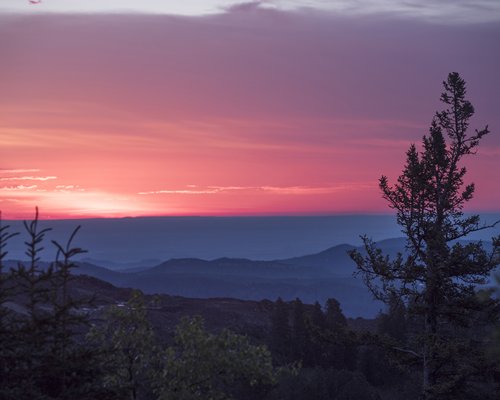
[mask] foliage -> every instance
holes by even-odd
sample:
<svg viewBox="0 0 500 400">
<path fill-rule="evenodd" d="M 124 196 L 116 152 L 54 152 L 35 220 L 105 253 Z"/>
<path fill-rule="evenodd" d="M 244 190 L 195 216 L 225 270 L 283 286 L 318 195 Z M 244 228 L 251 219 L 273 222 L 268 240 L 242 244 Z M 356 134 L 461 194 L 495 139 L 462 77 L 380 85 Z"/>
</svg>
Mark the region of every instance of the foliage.
<svg viewBox="0 0 500 400">
<path fill-rule="evenodd" d="M 281 364 L 285 363 L 289 361 L 292 347 L 292 334 L 289 319 L 289 312 L 287 304 L 279 297 L 274 304 L 273 312 L 271 318 L 271 333 L 269 345 L 278 362 Z"/>
<path fill-rule="evenodd" d="M 4 272 L 4 260 L 8 253 L 6 249 L 9 240 L 18 233 L 10 233 L 8 224 L 3 226 L 0 211 L 0 388 L 8 386 L 8 372 L 10 368 L 12 358 L 14 357 L 12 345 L 15 334 L 11 326 L 12 314 L 6 303 L 9 301 L 12 294 L 12 286 L 8 277 L 7 273 Z"/>
<path fill-rule="evenodd" d="M 381 313 L 377 319 L 377 329 L 379 334 L 388 336 L 396 341 L 400 344 L 406 344 L 408 332 L 407 333 L 408 326 L 407 319 L 406 321 L 407 310 L 404 302 L 393 294 L 388 301 L 388 309 L 386 313 Z"/>
<path fill-rule="evenodd" d="M 298 362 L 305 367 L 319 367 L 354 370 L 357 362 L 356 335 L 348 328 L 346 319 L 337 300 L 328 298 L 325 313 L 317 302 L 313 307 L 304 305 L 299 298 L 287 304 L 279 298 L 274 305 L 274 309 L 271 321 L 271 350 L 275 361 L 281 365 L 294 362 Z"/>
<path fill-rule="evenodd" d="M 327 327 L 332 330 L 341 330 L 347 328 L 347 321 L 341 309 L 340 304 L 336 299 L 331 298 L 326 301 L 326 313 L 325 318 Z"/>
<path fill-rule="evenodd" d="M 75 230 L 64 247 L 55 241 L 54 243 L 59 250 L 57 260 L 44 269 L 40 261 L 40 253 L 43 249 L 43 242 L 49 229 L 39 229 L 38 210 L 36 210 L 35 219 L 29 223 L 23 223 L 28 235 L 26 256 L 30 259 L 27 265 L 19 262 L 16 268 L 2 274 L 2 297 L 16 304 L 17 312 L 2 313 L 0 323 L 2 327 L 2 344 L 0 370 L 0 397 L 7 399 L 27 398 L 36 399 L 50 399 L 93 398 L 101 391 L 93 385 L 97 372 L 93 366 L 93 353 L 81 345 L 78 336 L 78 328 L 86 324 L 87 317 L 79 311 L 82 306 L 88 304 L 87 300 L 75 300 L 68 291 L 68 286 L 71 279 L 70 270 L 75 267 L 71 259 L 84 251 L 79 248 L 72 247 L 72 241 L 79 228 Z M 5 244 L 5 240 L 14 236 L 2 230 L 2 248 Z M 6 254 L 4 250 L 1 254 L 2 261 Z"/>
<path fill-rule="evenodd" d="M 139 292 L 135 292 L 126 305 L 112 305 L 106 310 L 103 323 L 98 326 L 93 326 L 87 336 L 88 341 L 99 353 L 98 361 L 103 372 L 101 378 L 102 386 L 109 391 L 117 395 L 133 399 L 141 398 L 148 392 L 153 378 L 153 368 L 157 362 L 159 348 L 158 348 L 153 330 L 147 316 L 143 298 Z"/>
<path fill-rule="evenodd" d="M 486 228 L 477 215 L 467 216 L 463 213 L 464 206 L 473 197 L 474 184 L 463 185 L 466 168 L 461 165 L 463 157 L 476 153 L 479 142 L 489 132 L 487 127 L 468 136 L 469 119 L 475 114 L 472 104 L 465 99 L 466 91 L 465 83 L 458 73 L 449 73 L 440 99 L 447 108 L 435 115 L 428 135 L 424 136 L 421 153 L 414 144 L 408 149 L 406 164 L 396 183 L 391 187 L 387 177 L 382 176 L 379 183 L 384 198 L 396 212 L 398 222 L 407 240 L 407 257 L 400 254 L 393 260 L 383 254 L 369 238 L 363 237 L 366 256 L 355 250 L 350 253 L 367 285 L 376 297 L 386 302 L 395 297 L 405 302 L 410 316 L 421 329 L 418 335 L 414 335 L 411 346 L 401 350 L 416 357 L 422 365 L 423 382 L 422 384 L 424 399 L 471 398 L 468 390 L 474 386 L 466 384 L 479 377 L 482 367 L 479 344 L 470 333 L 470 328 L 480 322 L 488 323 L 497 316 L 498 306 L 495 300 L 482 300 L 476 295 L 475 286 L 485 283 L 490 272 L 499 262 L 500 237 L 493 239 L 493 251 L 489 254 L 480 242 L 457 242 L 471 233 Z"/>
<path fill-rule="evenodd" d="M 360 373 L 343 370 L 318 368 L 306 368 L 301 370 L 298 376 L 288 378 L 281 380 L 279 385 L 270 393 L 266 400 L 300 400 L 304 399 L 327 400 L 379 400 L 380 398 L 377 392 L 366 380 Z"/>
<path fill-rule="evenodd" d="M 292 355 L 295 360 L 304 360 L 310 356 L 311 340 L 309 333 L 306 326 L 306 319 L 304 306 L 300 299 L 297 298 L 292 304 Z"/>
<path fill-rule="evenodd" d="M 278 371 L 273 367 L 270 353 L 265 346 L 256 346 L 251 344 L 247 337 L 224 330 L 218 334 L 211 334 L 206 331 L 201 317 L 184 318 L 177 327 L 173 345 L 164 347 L 159 344 L 148 318 L 143 296 L 138 291 L 127 304 L 122 306 L 111 306 L 106 312 L 102 323 L 93 327 L 88 336 L 89 341 L 94 347 L 101 349 L 100 366 L 103 372 L 102 384 L 106 389 L 120 397 L 135 399 L 153 398 L 174 400 L 201 399 L 231 399 L 235 394 L 246 395 L 252 391 L 266 390 L 277 381 Z"/>
<path fill-rule="evenodd" d="M 265 346 L 256 346 L 251 344 L 247 337 L 235 334 L 228 330 L 224 330 L 218 334 L 212 334 L 205 331 L 201 317 L 184 318 L 178 326 L 176 330 L 175 344 L 164 351 L 164 363 L 156 391 L 161 399 L 232 399 L 238 392 L 241 394 L 250 391 L 252 387 L 263 386 L 268 387 L 276 382 L 278 375 L 272 364 L 271 355 Z"/>
</svg>

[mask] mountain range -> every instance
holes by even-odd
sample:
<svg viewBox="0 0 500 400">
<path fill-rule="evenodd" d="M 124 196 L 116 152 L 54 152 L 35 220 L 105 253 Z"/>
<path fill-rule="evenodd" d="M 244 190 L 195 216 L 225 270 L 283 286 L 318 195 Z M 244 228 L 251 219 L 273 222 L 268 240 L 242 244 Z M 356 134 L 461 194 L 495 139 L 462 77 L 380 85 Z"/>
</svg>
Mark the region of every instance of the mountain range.
<svg viewBox="0 0 500 400">
<path fill-rule="evenodd" d="M 346 316 L 372 318 L 385 306 L 374 299 L 363 283 L 361 277 L 356 275 L 356 267 L 347 252 L 356 249 L 363 252 L 363 248 L 345 244 L 341 244 L 317 253 L 292 258 L 264 261 L 239 258 L 221 258 L 206 260 L 195 258 L 174 258 L 154 266 L 122 265 L 121 271 L 115 269 L 121 265 L 113 262 L 109 268 L 105 260 L 98 261 L 103 265 L 97 265 L 90 259 L 79 262 L 73 273 L 98 278 L 119 287 L 140 289 L 147 294 L 156 293 L 195 298 L 231 298 L 258 301 L 264 299 L 275 300 L 279 297 L 285 300 L 301 299 L 305 303 L 324 302 L 330 297 L 338 300 Z M 404 250 L 405 242 L 403 238 L 382 240 L 376 244 L 386 254 L 393 255 Z"/>
</svg>

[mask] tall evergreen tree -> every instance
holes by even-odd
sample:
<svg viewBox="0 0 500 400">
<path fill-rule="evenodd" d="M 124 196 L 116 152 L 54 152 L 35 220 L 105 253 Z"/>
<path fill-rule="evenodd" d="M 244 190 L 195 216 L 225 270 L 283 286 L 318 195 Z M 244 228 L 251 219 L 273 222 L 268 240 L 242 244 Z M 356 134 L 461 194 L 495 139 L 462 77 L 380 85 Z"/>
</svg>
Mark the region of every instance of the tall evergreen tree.
<svg viewBox="0 0 500 400">
<path fill-rule="evenodd" d="M 325 318 L 326 320 L 326 324 L 329 329 L 336 330 L 344 330 L 347 326 L 347 321 L 341 309 L 340 304 L 337 300 L 333 298 L 329 298 L 326 302 L 326 314 Z"/>
<path fill-rule="evenodd" d="M 51 370 L 47 364 L 52 364 L 50 348 L 53 342 L 51 337 L 52 315 L 48 307 L 52 295 L 51 281 L 53 277 L 53 268 L 42 268 L 40 261 L 40 255 L 44 248 L 45 235 L 50 229 L 40 229 L 38 215 L 38 209 L 36 209 L 35 219 L 29 222 L 24 221 L 24 226 L 28 237 L 25 242 L 26 248 L 25 255 L 29 258 L 26 264 L 19 262 L 16 268 L 10 270 L 10 277 L 14 292 L 18 299 L 17 303 L 21 311 L 13 316 L 12 328 L 14 333 L 11 344 L 16 350 L 9 374 L 11 384 L 5 395 L 9 399 L 7 393 L 14 398 L 21 394 L 33 398 L 42 398 L 45 394 L 45 387 L 47 383 L 47 375 Z"/>
<path fill-rule="evenodd" d="M 388 307 L 387 312 L 379 315 L 377 329 L 379 334 L 386 335 L 394 339 L 400 343 L 406 343 L 407 333 L 406 306 L 400 298 L 392 294 L 388 301 Z"/>
<path fill-rule="evenodd" d="M 317 301 L 316 301 L 313 306 L 313 310 L 311 316 L 311 322 L 314 327 L 316 327 L 320 329 L 324 329 L 326 326 L 326 322 L 325 315 L 319 302 Z"/>
<path fill-rule="evenodd" d="M 304 360 L 307 355 L 306 353 L 309 347 L 309 336 L 306 327 L 306 322 L 305 317 L 304 306 L 302 301 L 297 297 L 293 303 L 292 310 L 292 354 L 295 360 Z"/>
<path fill-rule="evenodd" d="M 271 318 L 271 328 L 270 347 L 273 352 L 278 358 L 280 362 L 287 362 L 289 359 L 291 348 L 291 329 L 289 321 L 289 314 L 288 305 L 279 297 L 274 304 L 274 309 Z"/>
<path fill-rule="evenodd" d="M 333 298 L 329 298 L 326 302 L 325 323 L 326 327 L 324 337 L 327 343 L 325 360 L 328 366 L 338 369 L 346 369 L 353 370 L 356 368 L 357 356 L 357 352 L 354 333 L 348 329 L 347 320 L 342 311 L 339 302 Z"/>
<path fill-rule="evenodd" d="M 365 282 L 377 298 L 387 302 L 393 296 L 400 298 L 409 306 L 409 314 L 421 320 L 423 329 L 412 348 L 402 349 L 418 358 L 422 366 L 423 399 L 471 398 L 469 381 L 480 374 L 480 357 L 472 360 L 473 355 L 477 353 L 478 347 L 472 338 L 457 335 L 457 328 L 467 328 L 477 321 L 477 312 L 485 314 L 495 311 L 494 300 L 483 301 L 476 296 L 475 285 L 484 283 L 490 272 L 499 262 L 500 237 L 493 239 L 493 251 L 488 253 L 480 242 L 461 243 L 456 241 L 487 227 L 481 224 L 478 215 L 466 216 L 463 212 L 464 205 L 473 198 L 474 184 L 464 185 L 466 169 L 462 164 L 463 158 L 476 152 L 480 140 L 489 132 L 487 127 L 468 136 L 469 119 L 474 115 L 474 108 L 466 98 L 466 84 L 457 72 L 448 74 L 440 100 L 444 103 L 446 109 L 435 114 L 428 135 L 423 136 L 422 151 L 418 151 L 416 145 L 411 145 L 408 151 L 406 164 L 396 183 L 391 186 L 386 175 L 380 178 L 379 186 L 390 207 L 396 211 L 398 223 L 406 237 L 407 256 L 399 255 L 393 260 L 383 254 L 368 237 L 363 238 L 367 256 L 353 250 L 351 254 Z"/>
<path fill-rule="evenodd" d="M 24 223 L 28 238 L 25 243 L 27 247 L 26 255 L 29 259 L 27 264 L 19 262 L 17 267 L 2 275 L 2 283 L 1 294 L 14 303 L 18 312 L 9 313 L 2 321 L 2 327 L 0 356 L 0 399 L 18 399 L 22 398 L 39 399 L 92 399 L 103 393 L 94 385 L 97 372 L 94 366 L 93 354 L 86 349 L 78 339 L 78 329 L 87 322 L 87 316 L 79 311 L 79 307 L 88 302 L 72 299 L 68 285 L 71 278 L 70 271 L 75 265 L 70 259 L 83 251 L 70 245 L 77 231 L 76 229 L 65 247 L 55 243 L 63 257 L 47 267 L 39 261 L 45 236 L 49 229 L 40 229 L 37 209 L 34 221 Z M 3 229 L 0 234 L 3 248 L 6 240 L 12 236 Z M 1 261 L 5 255 L 5 251 L 1 251 Z"/>
</svg>

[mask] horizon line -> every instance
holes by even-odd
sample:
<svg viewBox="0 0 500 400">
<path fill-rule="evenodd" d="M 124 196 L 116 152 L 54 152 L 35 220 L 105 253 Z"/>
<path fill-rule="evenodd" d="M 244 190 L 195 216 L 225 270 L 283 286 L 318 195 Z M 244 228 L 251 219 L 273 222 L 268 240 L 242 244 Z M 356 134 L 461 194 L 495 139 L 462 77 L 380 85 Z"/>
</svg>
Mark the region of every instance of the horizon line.
<svg viewBox="0 0 500 400">
<path fill-rule="evenodd" d="M 322 213 L 274 214 L 222 214 L 218 215 L 210 214 L 206 215 L 200 214 L 166 215 L 148 215 L 126 216 L 74 216 L 62 217 L 58 216 L 52 217 L 50 216 L 46 217 L 38 215 L 38 221 L 70 221 L 93 220 L 114 220 L 137 219 L 170 218 L 175 218 L 179 219 L 184 218 L 201 218 L 212 219 L 239 218 L 243 219 L 258 218 L 306 218 L 339 217 L 369 216 L 392 217 L 396 218 L 396 213 L 386 212 L 361 211 L 363 212 L 344 212 Z M 475 210 L 471 211 L 465 211 L 463 215 L 495 215 L 500 214 L 500 210 L 490 210 L 482 211 Z M 0 221 L 29 221 L 33 218 L 3 218 L 0 212 Z"/>
</svg>

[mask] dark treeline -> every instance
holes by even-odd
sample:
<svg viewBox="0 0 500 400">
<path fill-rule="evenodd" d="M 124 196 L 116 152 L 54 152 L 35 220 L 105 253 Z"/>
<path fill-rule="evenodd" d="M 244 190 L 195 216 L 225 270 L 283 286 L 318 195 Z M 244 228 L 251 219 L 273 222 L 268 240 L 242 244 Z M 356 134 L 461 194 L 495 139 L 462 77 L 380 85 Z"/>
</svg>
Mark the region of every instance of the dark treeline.
<svg viewBox="0 0 500 400">
<path fill-rule="evenodd" d="M 343 314 L 339 303 L 334 299 L 329 299 L 323 309 L 319 303 L 312 305 L 303 305 L 299 298 L 292 302 L 286 303 L 279 299 L 274 304 L 269 345 L 276 363 L 300 363 L 301 367 L 296 376 L 284 378 L 270 393 L 269 399 L 303 399 L 307 398 L 322 399 L 398 399 L 404 392 L 407 399 L 418 399 L 418 389 L 415 384 L 411 369 L 397 366 L 388 349 L 388 343 L 393 343 L 394 338 L 405 340 L 407 322 L 404 315 L 392 310 L 388 313 L 381 314 L 372 324 L 368 331 L 354 331 Z"/>
<path fill-rule="evenodd" d="M 421 340 L 420 333 L 423 320 L 410 315 L 406 306 L 400 299 L 393 297 L 386 312 L 381 312 L 373 322 L 363 329 L 358 328 L 355 320 L 347 321 L 335 299 L 329 299 L 324 309 L 317 303 L 313 305 L 305 305 L 298 299 L 287 304 L 279 299 L 275 302 L 272 320 L 272 327 L 268 343 L 275 362 L 279 365 L 299 362 L 301 366 L 296 376 L 290 376 L 280 381 L 270 394 L 268 399 L 401 399 L 416 400 L 422 397 L 421 376 L 421 364 L 407 348 L 414 342 Z M 475 347 L 467 357 L 454 360 L 457 375 L 469 370 L 468 375 L 463 378 L 470 386 L 463 394 L 463 398 L 494 399 L 499 395 L 500 372 L 499 343 L 495 337 L 499 334 L 498 324 L 485 324 L 487 316 L 478 314 L 475 327 L 459 329 L 463 339 L 474 338 Z M 455 376 L 451 375 L 448 380 L 442 379 L 439 383 L 451 386 L 456 385 Z M 490 292 L 482 292 L 478 294 L 488 301 Z"/>
</svg>

